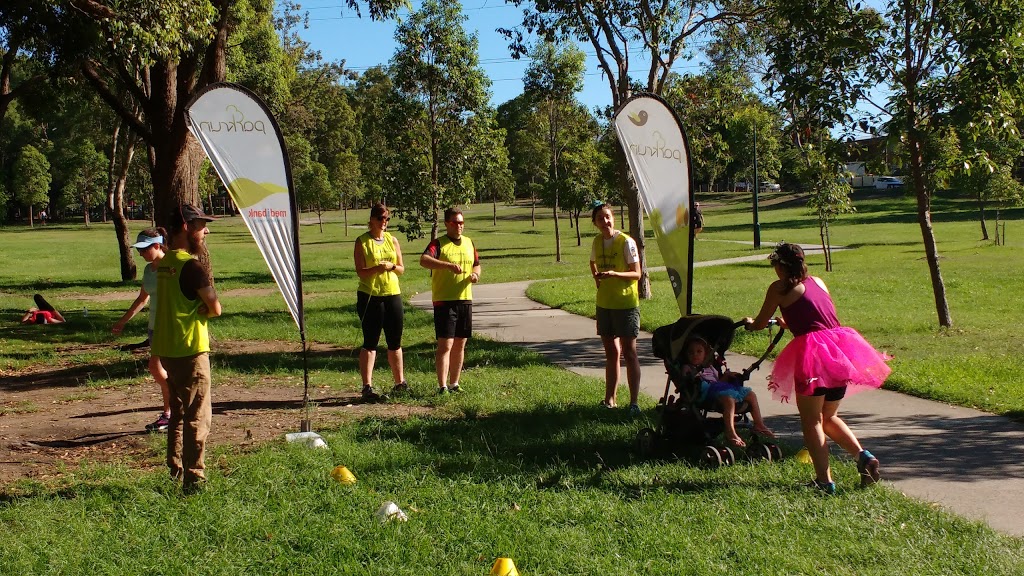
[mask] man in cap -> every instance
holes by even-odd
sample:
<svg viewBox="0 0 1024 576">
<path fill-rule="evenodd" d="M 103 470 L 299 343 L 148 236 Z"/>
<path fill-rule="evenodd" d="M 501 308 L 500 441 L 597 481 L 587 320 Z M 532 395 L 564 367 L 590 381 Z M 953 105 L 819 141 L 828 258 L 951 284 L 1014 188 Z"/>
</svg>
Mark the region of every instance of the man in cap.
<svg viewBox="0 0 1024 576">
<path fill-rule="evenodd" d="M 192 204 L 182 204 L 171 217 L 169 229 L 169 251 L 157 266 L 157 288 L 158 298 L 151 351 L 160 358 L 167 373 L 171 413 L 168 430 L 167 463 L 173 478 L 182 480 L 184 489 L 189 493 L 200 487 L 205 480 L 204 451 L 212 419 L 212 408 L 210 395 L 211 377 L 208 319 L 221 315 L 222 310 L 213 285 L 212 273 L 204 263 L 206 251 L 205 238 L 208 233 L 207 223 L 214 220 Z"/>
</svg>

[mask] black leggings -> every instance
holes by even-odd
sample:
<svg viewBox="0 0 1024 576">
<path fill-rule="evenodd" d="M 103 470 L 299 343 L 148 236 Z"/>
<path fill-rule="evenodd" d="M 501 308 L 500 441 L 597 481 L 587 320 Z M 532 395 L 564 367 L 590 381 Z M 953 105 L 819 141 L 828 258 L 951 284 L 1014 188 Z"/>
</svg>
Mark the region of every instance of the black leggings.
<svg viewBox="0 0 1024 576">
<path fill-rule="evenodd" d="M 374 351 L 378 348 L 382 328 L 384 332 L 388 350 L 400 350 L 404 321 L 404 312 L 401 294 L 388 296 L 373 296 L 361 291 L 357 293 L 357 312 L 360 319 L 364 339 L 362 349 Z"/>
</svg>

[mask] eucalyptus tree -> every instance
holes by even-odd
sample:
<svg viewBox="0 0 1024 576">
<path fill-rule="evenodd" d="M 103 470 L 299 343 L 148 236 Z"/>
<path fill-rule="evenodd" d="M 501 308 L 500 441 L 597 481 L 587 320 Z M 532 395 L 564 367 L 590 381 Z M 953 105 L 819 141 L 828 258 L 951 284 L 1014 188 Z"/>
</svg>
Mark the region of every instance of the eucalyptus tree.
<svg viewBox="0 0 1024 576">
<path fill-rule="evenodd" d="M 510 202 L 514 200 L 514 181 L 510 167 L 509 154 L 505 146 L 506 132 L 504 128 L 499 127 L 494 113 L 489 110 L 485 111 L 468 119 L 468 127 L 470 134 L 468 141 L 469 146 L 466 151 L 475 160 L 471 166 L 472 185 L 475 191 L 476 201 L 480 202 L 489 200 L 492 204 L 492 226 L 497 226 L 497 203 L 502 202 Z"/>
<path fill-rule="evenodd" d="M 431 221 L 431 238 L 437 238 L 439 209 L 469 201 L 473 196 L 472 183 L 464 179 L 477 159 L 466 154 L 473 131 L 467 127 L 467 118 L 484 112 L 488 99 L 489 81 L 479 65 L 477 35 L 466 33 L 462 25 L 466 18 L 458 1 L 425 0 L 418 11 L 414 12 L 398 28 L 395 35 L 399 47 L 392 59 L 390 67 L 396 89 L 407 105 L 415 107 L 405 124 L 410 139 L 406 154 L 417 158 L 398 166 L 415 169 L 425 164 L 425 173 L 404 173 L 401 178 L 412 185 L 397 187 L 392 193 L 399 197 L 399 213 L 405 216 L 410 233 L 417 234 L 420 220 Z"/>
<path fill-rule="evenodd" d="M 396 122 L 404 124 L 404 119 L 395 114 L 400 98 L 389 75 L 383 67 L 377 66 L 369 69 L 357 77 L 354 87 L 348 90 L 357 121 L 356 128 L 360 136 L 356 148 L 360 169 L 359 187 L 370 202 L 378 201 L 388 203 L 388 193 L 393 187 L 390 178 L 389 167 L 393 166 L 391 159 L 399 154 L 399 149 L 394 145 L 393 130 Z"/>
<path fill-rule="evenodd" d="M 105 203 L 108 173 L 108 160 L 104 153 L 98 150 L 93 142 L 87 139 L 75 139 L 60 147 L 61 163 L 60 167 L 62 184 L 60 203 L 61 207 L 66 209 L 81 210 L 86 228 L 90 227 L 90 209 Z"/>
<path fill-rule="evenodd" d="M 853 210 L 849 198 L 851 190 L 843 175 L 840 147 L 832 145 L 830 131 L 848 121 L 852 110 L 875 83 L 869 73 L 872 51 L 879 45 L 882 22 L 874 10 L 850 6 L 846 0 L 808 0 L 789 2 L 780 0 L 773 11 L 767 35 L 767 52 L 771 65 L 764 76 L 769 93 L 775 96 L 786 116 L 786 131 L 802 161 L 795 173 L 801 185 L 811 192 L 810 206 L 819 218 L 819 230 L 826 259 L 826 269 L 832 269 L 828 224 L 836 215 Z"/>
<path fill-rule="evenodd" d="M 561 189 L 561 178 L 559 172 L 559 159 L 570 140 L 559 133 L 565 118 L 576 105 L 575 94 L 582 90 L 585 56 L 579 49 L 572 46 L 560 48 L 550 41 L 536 44 L 530 54 L 531 62 L 524 75 L 524 91 L 545 116 L 547 128 L 548 168 L 548 195 L 551 202 L 554 224 L 556 261 L 561 262 L 561 242 L 558 216 L 560 208 L 559 198 Z"/>
<path fill-rule="evenodd" d="M 34 2 L 16 0 L 0 3 L 0 122 L 5 116 L 13 100 L 28 94 L 33 87 L 43 82 L 46 78 L 46 66 L 53 62 L 52 54 L 46 50 L 46 44 L 38 41 L 47 26 L 53 26 L 50 13 L 45 4 Z"/>
<path fill-rule="evenodd" d="M 996 206 L 997 218 L 996 240 L 999 241 L 998 212 L 1000 206 L 1021 205 L 1024 201 L 1024 187 L 1014 176 L 1017 161 L 1024 153 L 1024 140 L 1019 133 L 1007 133 L 998 138 L 986 135 L 977 143 L 991 161 L 990 167 L 966 171 L 958 171 L 951 175 L 951 184 L 958 189 L 966 196 L 973 197 L 977 204 L 980 232 L 983 240 L 990 240 L 986 217 L 986 209 L 992 205 Z M 967 135 L 961 134 L 958 140 L 967 139 Z"/>
<path fill-rule="evenodd" d="M 763 12 L 763 8 L 746 0 L 715 2 L 708 0 L 603 0 L 595 1 L 573 0 L 509 0 L 517 6 L 527 6 L 521 26 L 501 30 L 510 41 L 513 55 L 517 57 L 527 53 L 526 38 L 532 33 L 545 39 L 576 41 L 589 43 L 596 53 L 598 64 L 608 85 L 612 98 L 612 109 L 618 109 L 638 88 L 660 95 L 675 64 L 689 56 L 690 40 L 712 32 L 716 27 L 740 25 L 753 21 Z M 621 192 L 629 211 L 629 234 L 636 240 L 643 273 L 638 287 L 642 298 L 650 298 L 650 286 L 646 260 L 642 209 L 638 193 L 628 178 L 624 154 L 616 152 Z M 636 63 L 645 68 L 637 75 Z"/>
<path fill-rule="evenodd" d="M 45 206 L 49 199 L 49 188 L 52 178 L 50 171 L 50 165 L 45 155 L 35 147 L 27 144 L 20 152 L 18 157 L 13 166 L 11 183 L 14 201 L 27 208 L 30 226 L 34 226 L 34 208 L 40 206 Z"/>
<path fill-rule="evenodd" d="M 228 54 L 234 44 L 235 33 L 246 28 L 249 18 L 257 18 L 269 26 L 272 3 L 268 0 L 68 0 L 59 3 L 31 0 L 50 8 L 57 21 L 89 34 L 91 41 L 86 47 L 70 47 L 51 31 L 47 31 L 44 41 L 59 50 L 65 58 L 77 62 L 81 73 L 106 102 L 148 146 L 157 222 L 165 225 L 174 206 L 182 201 L 195 202 L 203 154 L 185 125 L 184 106 L 197 92 L 211 83 L 227 79 Z M 370 0 L 367 4 L 371 18 L 389 17 L 404 0 Z M 358 13 L 360 5 L 354 0 L 345 0 L 342 4 Z M 264 47 L 271 36 L 255 34 Z"/>
<path fill-rule="evenodd" d="M 1023 104 L 1020 78 L 1024 72 L 1024 21 L 1019 17 L 1024 11 L 1024 1 L 977 2 L 970 0 L 902 0 L 889 3 L 886 14 L 889 25 L 877 64 L 878 75 L 894 89 L 885 111 L 892 116 L 886 126 L 888 132 L 900 134 L 906 143 L 910 187 L 917 198 L 918 219 L 930 272 L 939 324 L 949 328 L 952 324 L 931 217 L 931 199 L 934 189 L 928 177 L 927 143 L 930 135 L 937 135 L 952 127 L 962 126 L 968 137 L 961 140 L 962 152 L 967 158 L 967 165 L 982 170 L 995 169 L 994 161 L 981 142 L 1005 134 L 1017 135 L 1016 121 Z"/>
<path fill-rule="evenodd" d="M 25 146 L 38 143 L 39 128 L 29 117 L 22 112 L 20 102 L 12 102 L 6 116 L 0 120 L 0 188 L 6 189 L 6 194 L 0 194 L 0 220 L 6 219 L 10 212 L 14 211 L 16 205 L 12 204 L 13 176 L 13 166 Z"/>
<path fill-rule="evenodd" d="M 516 198 L 529 198 L 531 206 L 531 225 L 536 227 L 536 213 L 537 201 L 547 177 L 547 147 L 543 136 L 545 132 L 543 115 L 539 115 L 527 94 L 520 95 L 500 105 L 497 110 L 498 126 L 505 130 L 505 139 L 504 144 L 508 154 L 510 167 L 514 178 L 514 194 Z"/>
<path fill-rule="evenodd" d="M 690 149 L 692 171 L 695 185 L 706 186 L 709 190 L 726 174 L 732 155 L 729 138 L 728 121 L 744 98 L 744 94 L 732 74 L 723 74 L 712 70 L 702 74 L 681 76 L 673 74 L 666 84 L 663 96 L 677 112 L 686 131 Z"/>
</svg>

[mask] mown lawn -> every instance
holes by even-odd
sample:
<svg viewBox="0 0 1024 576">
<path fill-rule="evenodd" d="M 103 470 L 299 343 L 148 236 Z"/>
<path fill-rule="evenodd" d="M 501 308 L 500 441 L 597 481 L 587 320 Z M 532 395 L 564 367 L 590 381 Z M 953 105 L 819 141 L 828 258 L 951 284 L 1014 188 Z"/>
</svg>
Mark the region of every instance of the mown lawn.
<svg viewBox="0 0 1024 576">
<path fill-rule="evenodd" d="M 1024 572 L 1024 542 L 909 499 L 884 486 L 861 491 L 851 462 L 837 465 L 840 494 L 827 499 L 802 488 L 811 471 L 792 459 L 706 471 L 679 459 L 640 461 L 631 450 L 631 439 L 654 415 L 631 419 L 620 411 L 601 411 L 592 402 L 601 382 L 569 374 L 518 348 L 478 339 L 468 349 L 465 394 L 450 399 L 432 396 L 433 350 L 429 315 L 407 308 L 407 370 L 416 392 L 398 403 L 427 407 L 427 416 L 368 419 L 321 431 L 330 449 L 313 450 L 278 442 L 250 451 L 224 446 L 209 456 L 211 482 L 205 492 L 188 498 L 160 472 L 146 473 L 123 466 L 89 465 L 46 483 L 23 481 L 0 491 L 0 574 L 487 574 L 496 557 L 511 556 L 522 574 L 912 574 L 1018 574 Z M 836 270 L 825 274 L 844 320 L 896 356 L 891 384 L 929 397 L 962 396 L 966 403 L 1009 414 L 1021 411 L 1019 349 L 1012 313 L 1019 299 L 1021 245 L 1012 241 L 1020 213 L 1010 222 L 1010 246 L 994 247 L 980 241 L 971 213 L 954 202 L 937 203 L 937 229 L 955 328 L 938 330 L 908 199 L 881 199 L 856 202 L 860 211 L 833 226 L 833 241 L 856 249 L 835 254 Z M 108 345 L 73 359 L 54 353 L 55 343 L 127 343 L 141 338 L 145 324 L 140 318 L 116 341 L 108 328 L 133 298 L 136 285 L 119 283 L 110 227 L 0 230 L 0 244 L 37 264 L 30 271 L 6 258 L 0 264 L 1 311 L 10 319 L 28 307 L 36 290 L 68 312 L 69 325 L 0 329 L 0 367 L 5 373 L 54 361 L 97 366 L 94 381 L 80 386 L 118 386 L 145 381 L 145 371 Z M 502 209 L 497 227 L 491 227 L 489 206 L 466 212 L 484 260 L 484 282 L 570 277 L 535 289 L 539 298 L 589 314 L 594 296 L 586 265 L 592 228 L 586 222 L 583 246 L 563 237 L 563 263 L 555 263 L 548 221 L 531 227 L 525 209 Z M 215 222 L 209 243 L 226 314 L 213 325 L 217 339 L 297 341 L 297 331 L 279 295 L 235 288 L 274 288 L 269 274 L 238 219 Z M 313 225 L 302 229 L 308 336 L 312 342 L 358 347 L 351 240 L 333 220 L 321 235 Z M 738 317 L 755 313 L 772 272 L 757 263 L 696 269 L 695 309 Z M 739 206 L 710 206 L 697 260 L 754 253 L 750 248 L 721 240 L 749 240 L 749 213 Z M 250 382 L 301 377 L 299 354 L 216 354 L 216 377 Z M 801 208 L 761 208 L 764 241 L 815 241 L 817 229 Z M 314 358 L 310 384 L 356 390 L 355 358 L 341 354 Z M 664 274 L 654 273 L 655 300 L 643 303 L 644 327 L 651 328 L 678 318 Z M 406 296 L 428 288 L 429 278 L 415 263 L 425 241 L 402 238 L 409 270 L 402 283 Z M 409 522 L 381 524 L 372 515 L 384 500 L 393 500 L 409 514 Z M 328 473 L 338 463 L 348 466 L 360 480 L 350 487 L 333 482 Z M 87 298 L 113 291 L 126 291 L 123 299 L 102 302 Z M 740 338 L 736 348 L 750 352 L 763 342 Z M 649 239 L 651 265 L 660 265 L 655 242 Z M 162 459 L 158 441 L 152 459 Z"/>
</svg>

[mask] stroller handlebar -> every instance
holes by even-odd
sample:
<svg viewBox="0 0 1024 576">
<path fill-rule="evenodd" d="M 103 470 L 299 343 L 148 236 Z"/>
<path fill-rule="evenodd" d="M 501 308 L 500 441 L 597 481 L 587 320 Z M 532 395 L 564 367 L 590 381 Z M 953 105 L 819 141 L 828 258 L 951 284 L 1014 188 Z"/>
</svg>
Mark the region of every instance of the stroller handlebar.
<svg viewBox="0 0 1024 576">
<path fill-rule="evenodd" d="M 747 326 L 745 320 L 740 320 L 733 323 L 733 330 Z M 773 318 L 768 320 L 768 327 L 780 325 L 776 318 Z"/>
</svg>

